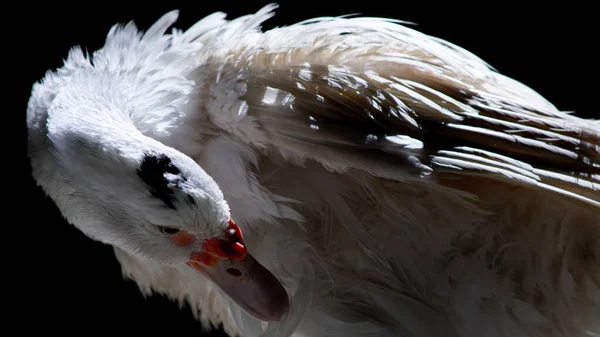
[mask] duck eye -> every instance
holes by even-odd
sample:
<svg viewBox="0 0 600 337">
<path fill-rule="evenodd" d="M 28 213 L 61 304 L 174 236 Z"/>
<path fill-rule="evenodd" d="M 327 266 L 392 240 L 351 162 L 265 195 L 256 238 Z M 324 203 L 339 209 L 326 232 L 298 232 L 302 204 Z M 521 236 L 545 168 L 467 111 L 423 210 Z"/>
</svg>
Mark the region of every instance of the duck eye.
<svg viewBox="0 0 600 337">
<path fill-rule="evenodd" d="M 170 227 L 166 227 L 160 226 L 162 227 L 159 227 L 161 232 L 164 234 L 169 235 L 177 234 L 180 230 L 176 228 Z"/>
</svg>

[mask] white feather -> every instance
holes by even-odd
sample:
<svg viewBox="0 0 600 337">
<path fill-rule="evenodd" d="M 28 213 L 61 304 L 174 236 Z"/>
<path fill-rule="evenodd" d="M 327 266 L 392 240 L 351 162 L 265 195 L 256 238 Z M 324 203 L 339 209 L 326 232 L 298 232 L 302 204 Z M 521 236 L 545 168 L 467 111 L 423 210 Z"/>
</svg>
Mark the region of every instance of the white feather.
<svg viewBox="0 0 600 337">
<path fill-rule="evenodd" d="M 68 220 L 92 238 L 113 245 L 125 276 L 134 280 L 144 294 L 163 293 L 180 302 L 188 302 L 204 327 L 222 325 L 229 335 L 264 336 L 547 337 L 600 335 L 600 202 L 599 191 L 600 124 L 561 112 L 533 90 L 498 73 L 478 57 L 451 43 L 417 32 L 398 21 L 376 18 L 318 18 L 261 33 L 261 23 L 273 16 L 274 4 L 255 13 L 228 22 L 221 11 L 206 17 L 187 30 L 165 33 L 178 17 L 178 11 L 167 12 L 144 35 L 132 23 L 111 28 L 104 47 L 89 57 L 78 48 L 71 50 L 64 66 L 34 86 L 28 108 L 29 152 L 36 181 L 52 197 Z M 282 282 L 292 298 L 291 312 L 283 322 L 265 324 L 244 312 L 220 290 L 185 266 L 169 264 L 180 256 L 146 229 L 146 221 L 190 221 L 199 234 L 218 233 L 213 224 L 231 216 L 241 225 L 250 253 Z M 167 214 L 150 205 L 133 177 L 146 151 L 166 152 L 194 178 L 201 206 Z M 108 219 L 127 219 L 133 227 L 107 226 Z M 484 139 L 511 144 L 512 148 L 491 147 Z M 383 137 L 368 132 L 380 128 L 393 133 Z M 576 165 L 578 174 L 564 169 L 564 162 Z M 439 125 L 439 134 L 427 134 L 433 125 Z M 539 157 L 550 168 L 538 167 Z M 366 110 L 372 119 L 359 119 Z M 465 133 L 474 144 L 465 143 Z"/>
</svg>

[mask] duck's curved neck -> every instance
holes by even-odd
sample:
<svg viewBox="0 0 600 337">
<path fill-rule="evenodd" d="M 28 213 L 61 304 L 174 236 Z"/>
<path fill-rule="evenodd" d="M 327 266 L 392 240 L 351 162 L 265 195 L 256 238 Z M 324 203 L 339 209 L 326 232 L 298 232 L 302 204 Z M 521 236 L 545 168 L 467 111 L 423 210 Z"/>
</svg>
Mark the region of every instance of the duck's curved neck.
<svg viewBox="0 0 600 337">
<path fill-rule="evenodd" d="M 35 176 L 50 194 L 52 189 L 58 186 L 67 186 L 81 184 L 83 180 L 92 183 L 99 183 L 110 179 L 106 172 L 113 174 L 125 174 L 124 170 L 132 170 L 138 165 L 146 152 L 161 148 L 164 145 L 145 136 L 136 127 L 124 108 L 111 103 L 108 99 L 94 101 L 94 96 L 63 95 L 59 93 L 45 111 L 39 114 L 37 123 L 31 122 L 30 132 L 29 149 Z"/>
</svg>

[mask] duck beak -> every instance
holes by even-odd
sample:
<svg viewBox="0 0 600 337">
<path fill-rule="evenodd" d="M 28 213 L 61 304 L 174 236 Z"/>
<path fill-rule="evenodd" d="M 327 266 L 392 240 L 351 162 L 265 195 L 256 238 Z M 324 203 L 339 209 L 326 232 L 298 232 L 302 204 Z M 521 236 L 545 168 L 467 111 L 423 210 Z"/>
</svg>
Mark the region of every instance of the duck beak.
<svg viewBox="0 0 600 337">
<path fill-rule="evenodd" d="M 228 227 L 221 237 L 208 239 L 204 241 L 203 249 L 192 253 L 188 265 L 212 281 L 246 312 L 256 318 L 265 321 L 281 321 L 289 311 L 289 301 L 287 293 L 282 285 L 273 274 L 247 253 L 240 230 L 231 219 Z"/>
</svg>

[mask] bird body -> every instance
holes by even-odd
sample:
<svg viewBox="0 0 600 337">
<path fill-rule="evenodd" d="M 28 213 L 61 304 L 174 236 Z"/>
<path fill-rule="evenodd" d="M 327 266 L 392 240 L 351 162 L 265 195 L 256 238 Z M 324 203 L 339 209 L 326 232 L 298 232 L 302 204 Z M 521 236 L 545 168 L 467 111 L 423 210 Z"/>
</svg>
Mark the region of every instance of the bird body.
<svg viewBox="0 0 600 337">
<path fill-rule="evenodd" d="M 132 24 L 112 28 L 102 49 L 89 56 L 74 47 L 62 68 L 34 86 L 28 108 L 29 150 L 35 180 L 56 203 L 66 219 L 91 238 L 113 246 L 125 276 L 135 281 L 145 294 L 160 293 L 190 305 L 205 327 L 221 325 L 231 336 L 294 336 L 517 337 L 600 336 L 600 123 L 562 112 L 527 86 L 502 75 L 464 49 L 406 27 L 397 21 L 375 18 L 320 18 L 262 32 L 260 25 L 274 14 L 272 4 L 256 13 L 229 21 L 219 12 L 206 17 L 186 31 L 165 32 L 177 20 L 177 12 L 168 12 L 143 34 Z M 231 247 L 246 247 L 251 263 L 205 247 L 214 238 L 221 238 L 224 228 L 244 233 Z M 249 276 L 251 285 L 240 286 L 209 267 L 217 254 Z M 279 285 L 284 288 L 290 303 L 279 301 Z M 162 224 L 157 235 L 152 224 Z"/>
</svg>

